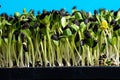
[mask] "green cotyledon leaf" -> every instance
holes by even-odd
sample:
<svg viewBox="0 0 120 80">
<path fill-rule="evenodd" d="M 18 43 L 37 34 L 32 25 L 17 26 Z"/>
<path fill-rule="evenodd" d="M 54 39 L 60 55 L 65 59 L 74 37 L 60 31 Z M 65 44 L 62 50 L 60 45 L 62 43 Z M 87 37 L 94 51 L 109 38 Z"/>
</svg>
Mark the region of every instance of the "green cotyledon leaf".
<svg viewBox="0 0 120 80">
<path fill-rule="evenodd" d="M 19 12 L 15 12 L 14 15 L 14 17 L 20 17 L 20 13 Z"/>
<path fill-rule="evenodd" d="M 80 27 L 80 29 L 83 33 L 87 27 L 84 23 L 85 22 L 81 22 Z"/>
<path fill-rule="evenodd" d="M 79 11 L 75 11 L 74 14 L 75 18 L 79 20 L 82 20 L 83 19 L 81 13 Z"/>
<path fill-rule="evenodd" d="M 57 46 L 59 46 L 59 41 L 53 40 L 53 43 Z"/>
<path fill-rule="evenodd" d="M 88 38 L 90 39 L 85 39 L 85 42 L 89 47 L 94 48 L 97 44 L 97 40 L 92 39 L 94 38 Z"/>
<path fill-rule="evenodd" d="M 117 19 L 120 19 L 120 11 L 118 11 L 117 15 Z"/>
<path fill-rule="evenodd" d="M 117 40 L 116 42 L 117 38 L 115 37 L 112 38 L 112 43 L 113 45 L 116 44 Z"/>
<path fill-rule="evenodd" d="M 108 44 L 112 45 L 112 47 L 115 43 L 116 45 L 116 39 L 117 41 L 116 37 L 112 37 L 112 38 L 107 37 Z"/>
<path fill-rule="evenodd" d="M 63 27 L 63 28 L 69 23 L 66 21 L 66 17 L 62 17 L 61 20 L 61 24 Z"/>
<path fill-rule="evenodd" d="M 77 24 L 72 24 L 71 27 L 72 28 L 76 31 L 78 31 L 79 30 L 79 26 L 75 25 Z"/>
<path fill-rule="evenodd" d="M 63 35 L 67 36 L 71 36 L 72 34 L 71 30 L 69 28 L 63 31 Z"/>
<path fill-rule="evenodd" d="M 41 23 L 46 25 L 47 26 L 51 25 L 50 24 L 50 15 L 46 15 L 44 19 L 41 20 Z"/>
</svg>

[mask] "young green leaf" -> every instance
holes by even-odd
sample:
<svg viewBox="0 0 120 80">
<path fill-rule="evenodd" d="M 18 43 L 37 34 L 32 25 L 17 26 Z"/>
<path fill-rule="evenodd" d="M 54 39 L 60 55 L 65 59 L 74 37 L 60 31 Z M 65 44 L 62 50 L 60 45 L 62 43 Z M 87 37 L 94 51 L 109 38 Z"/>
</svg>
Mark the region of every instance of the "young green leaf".
<svg viewBox="0 0 120 80">
<path fill-rule="evenodd" d="M 64 29 L 64 27 L 69 23 L 66 21 L 66 17 L 62 17 L 61 19 L 61 23 Z"/>
<path fill-rule="evenodd" d="M 83 33 L 87 27 L 84 23 L 85 22 L 81 22 L 80 27 L 80 29 Z"/>
<path fill-rule="evenodd" d="M 72 24 L 71 27 L 72 28 L 76 31 L 80 30 L 79 29 L 79 26 L 78 26 L 74 24 Z"/>
<path fill-rule="evenodd" d="M 14 15 L 14 17 L 20 17 L 20 13 L 19 12 L 15 12 Z"/>
<path fill-rule="evenodd" d="M 53 43 L 57 46 L 59 46 L 59 41 L 53 40 Z"/>
<path fill-rule="evenodd" d="M 120 19 L 120 11 L 118 11 L 117 16 L 118 19 Z"/>
<path fill-rule="evenodd" d="M 63 35 L 67 36 L 71 36 L 72 34 L 71 30 L 69 29 L 67 29 L 63 31 Z"/>
<path fill-rule="evenodd" d="M 81 20 L 83 19 L 81 13 L 78 11 L 76 11 L 73 13 L 76 19 Z"/>
</svg>

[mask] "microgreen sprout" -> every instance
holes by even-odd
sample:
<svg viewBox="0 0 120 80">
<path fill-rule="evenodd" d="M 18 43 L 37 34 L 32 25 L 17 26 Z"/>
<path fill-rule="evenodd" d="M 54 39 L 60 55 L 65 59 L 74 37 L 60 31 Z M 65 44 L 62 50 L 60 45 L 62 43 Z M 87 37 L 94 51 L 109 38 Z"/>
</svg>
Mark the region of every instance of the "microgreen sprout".
<svg viewBox="0 0 120 80">
<path fill-rule="evenodd" d="M 120 43 L 119 45 L 120 39 L 120 12 L 119 10 L 115 11 L 110 11 L 103 8 L 99 9 L 99 12 L 98 10 L 94 10 L 94 14 L 91 14 L 82 10 L 80 12 L 76 7 L 72 7 L 72 14 L 69 13 L 63 8 L 59 10 L 54 10 L 50 11 L 44 10 L 41 14 L 39 11 L 37 15 L 34 14 L 34 10 L 31 9 L 28 13 L 26 9 L 24 9 L 22 14 L 18 13 L 20 12 L 15 12 L 13 17 L 8 15 L 7 13 L 1 13 L 0 16 L 0 67 L 44 67 L 51 66 L 49 67 L 62 66 L 119 66 L 120 64 L 119 57 L 120 59 Z"/>
</svg>

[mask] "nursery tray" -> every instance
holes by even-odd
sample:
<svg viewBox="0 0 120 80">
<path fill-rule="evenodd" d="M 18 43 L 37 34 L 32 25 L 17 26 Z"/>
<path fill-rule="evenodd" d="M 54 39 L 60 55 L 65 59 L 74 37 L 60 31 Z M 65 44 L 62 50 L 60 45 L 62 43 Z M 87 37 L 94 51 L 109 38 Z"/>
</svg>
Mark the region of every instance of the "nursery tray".
<svg viewBox="0 0 120 80">
<path fill-rule="evenodd" d="M 120 79 L 120 67 L 43 67 L 39 68 L 0 68 L 0 78 L 1 78 L 0 80 L 40 80 L 47 79 L 52 80 L 56 80 L 60 79 L 58 80 L 67 79 L 71 79 L 74 80 L 72 79 L 86 80 L 86 79 L 90 80 L 93 79 L 91 80 L 96 79 L 102 79 L 100 80 L 105 79 Z"/>
</svg>

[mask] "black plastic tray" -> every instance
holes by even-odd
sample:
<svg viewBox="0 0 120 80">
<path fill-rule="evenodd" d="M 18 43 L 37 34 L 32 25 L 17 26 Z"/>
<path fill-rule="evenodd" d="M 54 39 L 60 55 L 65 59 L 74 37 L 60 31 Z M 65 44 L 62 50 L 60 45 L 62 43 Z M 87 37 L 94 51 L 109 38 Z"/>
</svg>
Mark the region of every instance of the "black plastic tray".
<svg viewBox="0 0 120 80">
<path fill-rule="evenodd" d="M 42 67 L 40 68 L 0 68 L 0 80 L 42 80 L 46 79 L 53 80 L 53 79 L 55 80 L 70 79 L 74 80 L 75 79 L 84 80 L 89 79 L 87 80 L 100 79 L 110 79 L 108 80 L 113 79 L 118 79 L 120 80 L 120 67 Z"/>
</svg>

